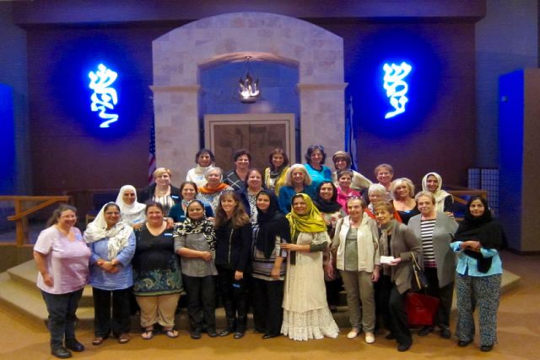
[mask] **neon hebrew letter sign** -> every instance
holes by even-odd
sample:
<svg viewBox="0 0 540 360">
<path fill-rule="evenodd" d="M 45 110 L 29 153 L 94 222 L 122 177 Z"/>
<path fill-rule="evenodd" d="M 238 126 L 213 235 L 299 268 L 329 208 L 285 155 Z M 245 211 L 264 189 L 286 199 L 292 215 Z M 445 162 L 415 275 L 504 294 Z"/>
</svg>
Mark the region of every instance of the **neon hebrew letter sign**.
<svg viewBox="0 0 540 360">
<path fill-rule="evenodd" d="M 104 120 L 100 125 L 100 128 L 109 128 L 109 124 L 118 121 L 118 114 L 107 113 L 108 110 L 113 110 L 115 105 L 118 103 L 118 98 L 116 90 L 110 86 L 116 81 L 118 74 L 102 64 L 99 64 L 97 72 L 90 72 L 89 75 L 90 80 L 89 88 L 94 91 L 91 97 L 91 110 L 95 112 L 99 111 L 99 117 Z"/>
<path fill-rule="evenodd" d="M 401 65 L 384 63 L 383 69 L 385 73 L 383 86 L 386 91 L 386 95 L 390 100 L 390 104 L 395 110 L 386 114 L 384 119 L 388 119 L 405 112 L 405 106 L 408 101 L 406 95 L 408 91 L 408 85 L 404 80 L 408 75 L 412 69 L 410 65 L 402 61 Z"/>
</svg>

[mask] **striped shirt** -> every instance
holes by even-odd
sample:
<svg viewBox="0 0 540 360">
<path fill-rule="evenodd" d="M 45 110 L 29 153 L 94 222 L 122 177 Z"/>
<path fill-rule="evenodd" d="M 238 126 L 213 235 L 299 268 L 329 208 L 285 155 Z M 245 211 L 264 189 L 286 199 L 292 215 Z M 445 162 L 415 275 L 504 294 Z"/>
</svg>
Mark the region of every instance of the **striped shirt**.
<svg viewBox="0 0 540 360">
<path fill-rule="evenodd" d="M 429 267 L 433 268 L 437 266 L 435 258 L 433 243 L 433 236 L 435 225 L 436 219 L 431 220 L 421 220 L 421 237 L 423 253 L 423 257 L 424 267 Z"/>
<path fill-rule="evenodd" d="M 253 241 L 253 248 L 252 277 L 263 280 L 270 281 L 276 281 L 277 279 L 272 279 L 271 273 L 277 256 L 285 258 L 287 257 L 287 251 L 280 248 L 280 243 L 286 243 L 286 241 L 278 236 L 276 236 L 276 241 L 275 248 L 268 260 L 264 255 L 255 245 L 255 241 Z M 280 270 L 280 276 L 279 280 L 283 281 L 284 279 L 286 268 L 286 261 L 283 261 Z M 255 223 L 253 226 L 253 238 L 256 239 L 259 231 L 259 226 Z"/>
</svg>

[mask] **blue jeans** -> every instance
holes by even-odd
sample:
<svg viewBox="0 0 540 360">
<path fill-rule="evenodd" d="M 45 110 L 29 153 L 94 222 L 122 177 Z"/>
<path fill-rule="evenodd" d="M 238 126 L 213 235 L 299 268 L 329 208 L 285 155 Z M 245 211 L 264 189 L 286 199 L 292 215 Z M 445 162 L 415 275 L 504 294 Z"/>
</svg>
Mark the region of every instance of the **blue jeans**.
<svg viewBox="0 0 540 360">
<path fill-rule="evenodd" d="M 74 292 L 63 294 L 52 294 L 42 291 L 42 295 L 46 304 L 49 315 L 48 322 L 48 326 L 51 336 L 50 344 L 52 349 L 55 349 L 63 346 L 63 340 L 71 340 L 75 339 L 75 332 L 76 312 L 80 298 L 82 297 L 83 289 Z"/>
</svg>

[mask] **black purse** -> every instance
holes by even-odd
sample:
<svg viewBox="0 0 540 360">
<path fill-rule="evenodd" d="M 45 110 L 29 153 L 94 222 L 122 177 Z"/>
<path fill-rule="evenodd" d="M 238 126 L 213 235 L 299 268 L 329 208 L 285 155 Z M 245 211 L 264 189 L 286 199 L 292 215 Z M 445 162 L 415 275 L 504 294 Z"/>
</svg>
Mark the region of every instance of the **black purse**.
<svg viewBox="0 0 540 360">
<path fill-rule="evenodd" d="M 419 264 L 414 253 L 411 253 L 412 259 L 412 268 L 411 291 L 421 291 L 427 288 L 428 284 L 426 276 Z"/>
</svg>

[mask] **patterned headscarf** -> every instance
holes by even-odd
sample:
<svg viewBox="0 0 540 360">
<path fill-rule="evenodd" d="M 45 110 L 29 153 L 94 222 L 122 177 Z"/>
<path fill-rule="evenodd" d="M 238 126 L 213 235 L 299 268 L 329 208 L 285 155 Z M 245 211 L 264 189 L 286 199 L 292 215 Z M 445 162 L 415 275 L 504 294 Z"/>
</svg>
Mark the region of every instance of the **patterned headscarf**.
<svg viewBox="0 0 540 360">
<path fill-rule="evenodd" d="M 112 204 L 116 207 L 117 203 L 109 202 L 103 206 L 93 222 L 88 225 L 84 235 L 84 240 L 89 244 L 108 238 L 108 260 L 112 260 L 116 258 L 119 252 L 128 245 L 128 240 L 133 232 L 132 228 L 121 220 L 109 229 L 106 221 L 104 212 L 106 207 Z"/>
<path fill-rule="evenodd" d="M 204 204 L 199 200 L 194 199 L 190 201 L 187 205 L 186 210 L 186 217 L 184 222 L 178 223 L 175 227 L 174 236 L 185 236 L 185 235 L 202 233 L 209 246 L 210 250 L 214 255 L 215 252 L 216 236 L 213 222 L 207 219 L 204 210 Z M 189 207 L 195 203 L 199 203 L 203 210 L 203 218 L 199 220 L 194 220 L 189 217 Z"/>
</svg>

